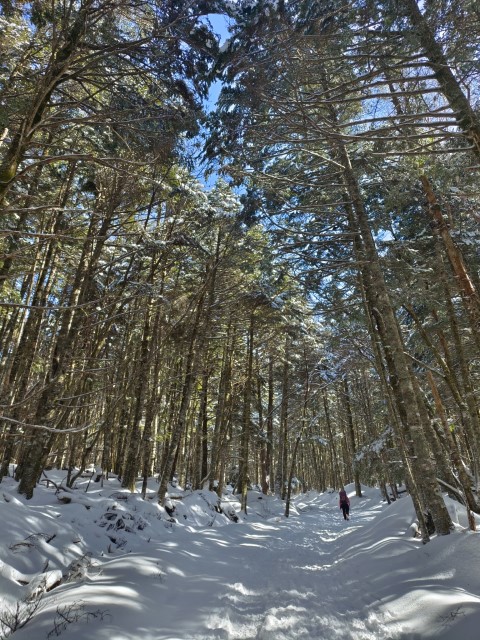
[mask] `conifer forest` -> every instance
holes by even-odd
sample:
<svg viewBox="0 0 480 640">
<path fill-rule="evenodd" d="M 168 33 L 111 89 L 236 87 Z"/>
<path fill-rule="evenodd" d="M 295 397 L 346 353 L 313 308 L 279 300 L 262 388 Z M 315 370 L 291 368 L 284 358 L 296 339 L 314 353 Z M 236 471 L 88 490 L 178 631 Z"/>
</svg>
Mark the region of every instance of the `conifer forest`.
<svg viewBox="0 0 480 640">
<path fill-rule="evenodd" d="M 453 526 L 441 494 L 447 492 L 468 507 L 472 530 L 480 507 L 480 4 L 474 0 L 17 0 L 0 0 L 0 478 L 13 472 L 20 494 L 31 499 L 45 468 L 67 468 L 70 487 L 89 464 L 120 477 L 124 488 L 134 490 L 136 479 L 157 476 L 160 504 L 172 477 L 195 490 L 205 486 L 220 493 L 230 483 L 247 510 L 247 489 L 255 486 L 284 498 L 287 512 L 292 491 L 338 489 L 350 482 L 381 486 L 386 497 L 405 481 L 426 542 L 429 533 L 448 534 Z"/>
</svg>

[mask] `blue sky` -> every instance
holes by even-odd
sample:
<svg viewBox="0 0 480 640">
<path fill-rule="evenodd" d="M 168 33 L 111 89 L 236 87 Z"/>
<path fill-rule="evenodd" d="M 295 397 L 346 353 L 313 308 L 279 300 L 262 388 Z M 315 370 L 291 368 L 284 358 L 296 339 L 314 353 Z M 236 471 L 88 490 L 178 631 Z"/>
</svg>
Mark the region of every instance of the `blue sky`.
<svg viewBox="0 0 480 640">
<path fill-rule="evenodd" d="M 228 24 L 229 20 L 226 16 L 219 14 L 209 14 L 207 17 L 212 26 L 215 33 L 219 38 L 219 44 L 222 45 L 229 35 L 228 30 Z M 207 109 L 213 109 L 221 89 L 221 82 L 214 82 L 210 88 L 209 97 L 207 104 Z"/>
</svg>

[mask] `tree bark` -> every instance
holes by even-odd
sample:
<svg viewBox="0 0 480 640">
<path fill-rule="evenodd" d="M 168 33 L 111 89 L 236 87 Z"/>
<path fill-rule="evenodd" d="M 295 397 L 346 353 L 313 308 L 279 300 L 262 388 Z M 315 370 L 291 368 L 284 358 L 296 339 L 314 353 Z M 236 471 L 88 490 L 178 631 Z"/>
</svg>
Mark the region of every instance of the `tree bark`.
<svg viewBox="0 0 480 640">
<path fill-rule="evenodd" d="M 478 348 L 480 348 L 480 297 L 469 275 L 462 255 L 452 238 L 447 224 L 432 188 L 426 176 L 422 175 L 420 178 L 429 203 L 429 212 L 434 224 L 434 234 L 438 235 L 442 238 L 449 261 L 456 279 L 457 285 L 460 291 L 472 328 L 472 333 Z"/>
<path fill-rule="evenodd" d="M 396 395 L 400 410 L 404 412 L 415 450 L 429 507 L 439 536 L 449 534 L 453 526 L 436 479 L 435 467 L 429 451 L 411 377 L 411 372 L 405 354 L 405 349 L 388 291 L 379 261 L 378 255 L 357 181 L 347 152 L 343 143 L 337 142 L 336 146 L 342 163 L 345 182 L 352 204 L 363 245 L 365 264 L 364 269 L 368 271 L 369 286 L 366 291 L 370 307 L 377 320 L 386 329 L 381 333 L 384 349 L 388 352 L 394 367 L 395 385 L 398 391 Z"/>
<path fill-rule="evenodd" d="M 415 32 L 438 82 L 454 113 L 459 126 L 472 146 L 472 150 L 479 159 L 480 157 L 480 122 L 468 99 L 462 90 L 459 82 L 453 73 L 440 44 L 436 41 L 434 33 L 421 11 L 416 0 L 398 0 L 399 9 L 408 17 L 412 24 Z"/>
<path fill-rule="evenodd" d="M 0 207 L 17 174 L 19 166 L 23 160 L 26 151 L 38 126 L 42 120 L 50 99 L 54 91 L 63 81 L 74 59 L 86 30 L 89 14 L 93 5 L 93 0 L 85 0 L 77 15 L 75 22 L 69 32 L 65 34 L 64 43 L 52 56 L 50 66 L 46 69 L 39 87 L 34 97 L 29 103 L 29 110 L 24 115 L 18 130 L 14 135 L 10 144 L 0 165 Z"/>
<path fill-rule="evenodd" d="M 355 459 L 356 448 L 354 427 L 352 410 L 351 406 L 349 385 L 347 376 L 345 376 L 343 382 L 343 395 L 347 417 L 347 436 L 349 441 L 351 454 L 353 459 L 354 478 L 356 495 L 358 497 L 362 497 L 361 487 L 358 468 Z"/>
<path fill-rule="evenodd" d="M 285 495 L 286 487 L 285 488 L 287 470 L 286 466 L 287 450 L 287 443 L 289 408 L 289 359 L 290 355 L 289 346 L 289 337 L 287 334 L 285 341 L 284 357 L 282 379 L 280 415 L 280 424 L 277 461 L 275 473 L 275 493 L 280 499 L 284 499 Z"/>
<path fill-rule="evenodd" d="M 247 495 L 249 480 L 249 450 L 251 430 L 251 409 L 253 389 L 253 382 L 252 378 L 253 370 L 255 313 L 252 309 L 250 320 L 247 342 L 247 352 L 245 372 L 245 381 L 243 397 L 242 422 L 242 429 L 240 441 L 239 464 L 239 476 L 237 486 L 237 490 L 241 495 L 241 509 L 246 515 L 247 511 Z"/>
</svg>

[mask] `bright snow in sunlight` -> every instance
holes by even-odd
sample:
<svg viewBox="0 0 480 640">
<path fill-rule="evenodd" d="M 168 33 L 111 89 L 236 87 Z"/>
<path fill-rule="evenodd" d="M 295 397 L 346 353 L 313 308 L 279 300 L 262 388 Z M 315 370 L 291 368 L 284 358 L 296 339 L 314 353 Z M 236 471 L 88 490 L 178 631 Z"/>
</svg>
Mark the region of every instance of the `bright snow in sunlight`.
<svg viewBox="0 0 480 640">
<path fill-rule="evenodd" d="M 215 510 L 217 496 L 207 491 L 191 492 L 172 487 L 171 502 L 177 506 L 172 520 L 156 502 L 156 483 L 152 479 L 147 500 L 121 489 L 116 479 L 105 480 L 103 486 L 84 477 L 75 491 L 56 494 L 55 487 L 39 486 L 30 502 L 17 494 L 14 481 L 5 477 L 0 490 L 0 573 L 2 637 L 7 637 L 5 622 L 9 614 L 29 621 L 12 635 L 17 640 L 36 640 L 58 638 L 66 640 L 308 640 L 404 640 L 429 639 L 475 640 L 480 637 L 480 548 L 478 535 L 466 530 L 466 517 L 462 507 L 445 498 L 457 528 L 451 535 L 433 539 L 427 546 L 412 536 L 413 506 L 407 494 L 388 506 L 375 488 L 363 487 L 363 498 L 357 498 L 352 486 L 347 487 L 352 507 L 351 520 L 343 521 L 335 493 L 297 495 L 289 519 L 283 516 L 284 505 L 276 498 L 251 491 L 247 516 L 241 514 L 235 496 L 225 495 L 221 506 L 232 518 Z M 49 477 L 59 485 L 63 472 L 48 471 Z"/>
</svg>

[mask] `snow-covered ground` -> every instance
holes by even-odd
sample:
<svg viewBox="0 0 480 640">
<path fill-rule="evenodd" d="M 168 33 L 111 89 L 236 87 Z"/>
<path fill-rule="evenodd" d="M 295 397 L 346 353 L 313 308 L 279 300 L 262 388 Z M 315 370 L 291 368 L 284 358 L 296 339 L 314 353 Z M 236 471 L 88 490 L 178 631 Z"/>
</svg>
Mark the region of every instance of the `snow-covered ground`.
<svg viewBox="0 0 480 640">
<path fill-rule="evenodd" d="M 156 484 L 152 479 L 150 501 L 122 490 L 115 478 L 101 484 L 82 479 L 74 492 L 56 494 L 54 487 L 39 486 L 30 502 L 17 495 L 13 480 L 5 477 L 0 488 L 0 617 L 7 635 L 5 623 L 12 619 L 31 619 L 13 634 L 15 640 L 63 639 L 68 640 L 308 640 L 411 640 L 420 639 L 477 640 L 480 636 L 480 538 L 466 529 L 466 517 L 461 507 L 446 499 L 457 526 L 452 535 L 434 539 L 425 546 L 411 534 L 414 512 L 410 498 L 406 496 L 387 506 L 377 489 L 364 487 L 364 497 L 356 499 L 352 486 L 346 487 L 352 503 L 351 520 L 344 522 L 334 493 L 309 493 L 296 496 L 289 519 L 284 518 L 281 501 L 251 491 L 247 517 L 240 513 L 235 497 L 226 495 L 222 507 L 240 516 L 237 524 L 214 509 L 215 493 L 172 490 L 173 503 L 177 505 L 174 523 L 156 503 Z M 46 588 L 51 589 L 39 599 L 29 600 L 29 596 Z M 48 475 L 58 484 L 63 472 L 49 471 Z"/>
</svg>

